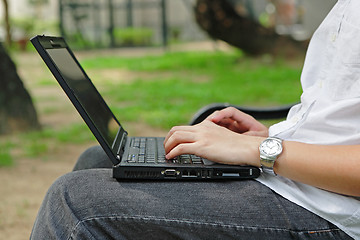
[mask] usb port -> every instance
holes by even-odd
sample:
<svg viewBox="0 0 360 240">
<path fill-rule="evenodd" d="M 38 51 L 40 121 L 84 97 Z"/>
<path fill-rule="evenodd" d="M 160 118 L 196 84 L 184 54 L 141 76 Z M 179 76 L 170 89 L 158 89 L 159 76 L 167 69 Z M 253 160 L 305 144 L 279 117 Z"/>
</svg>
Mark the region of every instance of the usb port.
<svg viewBox="0 0 360 240">
<path fill-rule="evenodd" d="M 212 175 L 212 171 L 210 170 L 202 170 L 201 173 L 202 178 L 210 178 Z"/>
</svg>

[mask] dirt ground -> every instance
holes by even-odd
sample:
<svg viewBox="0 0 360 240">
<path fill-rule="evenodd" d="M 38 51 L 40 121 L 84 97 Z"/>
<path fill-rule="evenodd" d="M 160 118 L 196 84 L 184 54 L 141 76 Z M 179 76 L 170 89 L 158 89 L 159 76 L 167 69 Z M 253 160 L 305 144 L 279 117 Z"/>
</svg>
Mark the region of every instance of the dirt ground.
<svg viewBox="0 0 360 240">
<path fill-rule="evenodd" d="M 65 173 L 71 171 L 74 164 L 79 155 L 88 147 L 97 143 L 89 141 L 88 143 L 81 145 L 76 145 L 66 144 L 59 146 L 46 157 L 47 160 L 32 158 L 20 158 L 15 160 L 15 165 L 11 167 L 6 167 L 0 168 L 0 240 L 13 240 L 28 239 L 38 210 L 47 190 L 54 180 Z M 41 124 L 55 128 L 63 126 L 71 122 L 82 121 L 58 85 L 42 86 L 33 87 L 35 82 L 45 78 L 52 78 L 52 76 L 46 68 L 38 55 L 35 53 L 17 53 L 12 56 L 17 65 L 19 73 L 31 95 L 37 99 L 36 104 Z M 135 55 L 140 56 L 146 54 L 160 54 L 164 49 L 120 49 L 115 51 L 106 50 L 75 53 L 79 58 L 91 55 L 96 56 L 114 54 L 133 56 Z M 151 128 L 141 123 L 126 123 L 125 126 L 131 135 L 154 136 L 164 136 L 167 131 Z M 181 50 L 205 49 L 214 50 L 214 46 L 212 42 L 208 42 L 181 46 Z M 122 72 L 111 71 L 110 75 L 121 76 Z M 215 48 L 222 49 L 227 49 L 226 45 L 219 44 Z M 40 101 L 51 97 L 52 101 Z M 54 110 L 46 112 L 50 107 Z M 4 136 L 10 138 L 17 137 L 16 136 Z"/>
</svg>

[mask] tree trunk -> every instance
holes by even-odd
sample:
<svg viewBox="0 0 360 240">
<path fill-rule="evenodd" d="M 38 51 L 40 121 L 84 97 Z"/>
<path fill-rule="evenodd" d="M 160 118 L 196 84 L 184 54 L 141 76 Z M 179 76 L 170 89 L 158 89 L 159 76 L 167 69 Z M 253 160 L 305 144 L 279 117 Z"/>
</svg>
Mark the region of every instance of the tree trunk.
<svg viewBox="0 0 360 240">
<path fill-rule="evenodd" d="M 9 10 L 8 6 L 8 2 L 7 0 L 3 0 L 4 10 L 4 21 L 6 33 L 6 42 L 9 47 L 12 43 L 11 32 L 10 25 Z"/>
<path fill-rule="evenodd" d="M 30 96 L 17 73 L 15 65 L 7 53 L 4 47 L 0 43 L 0 134 L 4 134 L 33 129 L 39 129 L 40 125 L 38 121 L 37 114 Z"/>
<path fill-rule="evenodd" d="M 226 0 L 197 0 L 195 7 L 195 13 L 196 19 L 201 28 L 205 30 L 212 38 L 222 40 L 232 45 L 241 49 L 246 53 L 250 55 L 260 55 L 265 54 L 289 56 L 296 55 L 300 53 L 304 53 L 307 46 L 307 42 L 302 42 L 296 41 L 290 37 L 278 35 L 272 28 L 267 28 L 261 25 L 256 21 L 250 18 L 238 14 L 230 3 Z"/>
</svg>

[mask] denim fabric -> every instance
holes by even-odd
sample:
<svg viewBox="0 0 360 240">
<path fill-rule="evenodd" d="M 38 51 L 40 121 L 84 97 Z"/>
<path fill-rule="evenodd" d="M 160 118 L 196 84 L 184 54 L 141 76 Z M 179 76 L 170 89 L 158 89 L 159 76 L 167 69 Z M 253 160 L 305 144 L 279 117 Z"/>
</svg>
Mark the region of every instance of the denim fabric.
<svg viewBox="0 0 360 240">
<path fill-rule="evenodd" d="M 50 188 L 41 207 L 30 239 L 168 239 L 277 239 L 352 239 L 329 222 L 281 197 L 268 188 L 254 180 L 242 181 L 182 182 L 165 181 L 160 182 L 144 181 L 117 181 L 111 177 L 111 169 L 87 169 L 69 173 L 59 178 Z"/>
</svg>

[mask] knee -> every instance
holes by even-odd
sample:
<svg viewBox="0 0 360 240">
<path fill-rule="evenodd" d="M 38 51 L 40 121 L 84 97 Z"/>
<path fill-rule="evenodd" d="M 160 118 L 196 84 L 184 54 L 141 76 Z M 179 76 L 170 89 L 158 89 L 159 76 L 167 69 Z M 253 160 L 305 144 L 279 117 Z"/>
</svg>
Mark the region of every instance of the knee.
<svg viewBox="0 0 360 240">
<path fill-rule="evenodd" d="M 52 217 L 56 216 L 60 217 L 66 215 L 74 216 L 73 212 L 77 212 L 85 206 L 94 195 L 96 195 L 96 190 L 100 187 L 99 182 L 104 182 L 111 178 L 111 169 L 104 169 L 102 170 L 98 169 L 96 170 L 87 170 L 72 172 L 66 174 L 60 177 L 50 186 L 40 209 L 40 215 Z"/>
<path fill-rule="evenodd" d="M 47 192 L 43 203 L 43 207 L 45 207 L 47 212 L 52 212 L 60 210 L 64 210 L 70 205 L 69 201 L 77 201 L 74 199 L 82 195 L 75 193 L 81 191 L 78 187 L 83 185 L 82 182 L 87 178 L 81 177 L 84 173 L 81 171 L 79 171 L 75 173 L 74 172 L 68 173 L 58 178 L 50 187 Z"/>
<path fill-rule="evenodd" d="M 33 228 L 30 239 L 38 239 L 42 238 L 53 239 L 59 237 L 63 239 L 67 238 L 67 230 L 62 228 L 64 221 L 68 226 L 72 225 L 71 221 L 73 221 L 70 204 L 67 201 L 71 187 L 72 178 L 72 174 L 66 174 L 55 181 L 48 190 L 42 204 L 40 208 L 35 222 Z M 57 236 L 60 234 L 62 236 Z"/>
<path fill-rule="evenodd" d="M 45 197 L 38 213 L 37 218 L 34 224 L 31 239 L 40 239 L 36 237 L 41 236 L 42 239 L 52 239 L 56 236 L 62 239 L 67 239 L 72 230 L 82 217 L 83 206 L 89 198 L 87 189 L 90 189 L 92 183 L 96 182 L 98 177 L 105 175 L 109 175 L 109 171 L 103 170 L 97 171 L 89 170 L 87 171 L 79 171 L 66 174 L 57 179 L 50 187 Z"/>
</svg>

